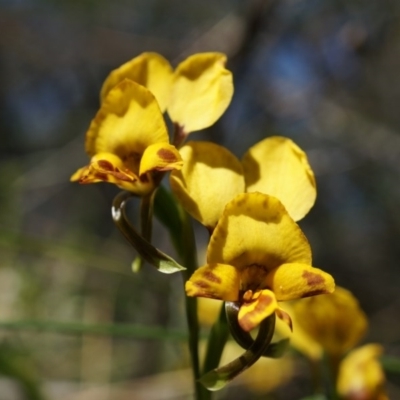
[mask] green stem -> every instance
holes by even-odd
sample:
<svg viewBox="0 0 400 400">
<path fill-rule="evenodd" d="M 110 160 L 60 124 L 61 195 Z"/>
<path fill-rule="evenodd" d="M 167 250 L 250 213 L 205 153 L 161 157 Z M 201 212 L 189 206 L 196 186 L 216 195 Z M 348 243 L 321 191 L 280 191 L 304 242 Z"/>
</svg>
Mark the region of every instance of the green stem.
<svg viewBox="0 0 400 400">
<path fill-rule="evenodd" d="M 196 400 L 206 400 L 211 399 L 211 393 L 206 390 L 199 382 L 200 376 L 200 364 L 198 347 L 199 343 L 199 326 L 197 310 L 197 298 L 185 296 L 186 312 L 189 334 L 189 338 L 188 342 L 190 351 L 194 382 L 195 382 L 195 396 Z M 197 268 L 197 254 L 193 229 L 187 214 L 182 208 L 180 214 L 182 225 L 182 237 L 177 250 L 180 255 L 181 255 L 183 264 L 187 269 L 182 272 L 184 283 L 188 280 Z"/>
<path fill-rule="evenodd" d="M 325 376 L 327 388 L 328 398 L 331 400 L 339 400 L 338 394 L 336 390 L 336 385 L 338 373 L 339 366 L 341 359 L 338 357 L 332 356 L 324 352 L 323 363 L 323 367 L 325 371 Z"/>
<path fill-rule="evenodd" d="M 182 263 L 187 269 L 183 272 L 183 279 L 184 283 L 188 280 L 197 268 L 197 255 L 193 230 L 190 219 L 187 214 L 173 196 L 161 185 L 157 191 L 155 202 L 155 214 L 160 221 L 168 230 L 170 234 L 172 242 L 179 256 Z M 207 400 L 211 398 L 211 393 L 206 390 L 198 381 L 200 377 L 200 367 L 198 350 L 199 336 L 199 326 L 197 312 L 197 299 L 185 296 L 186 313 L 189 335 L 188 341 L 195 384 L 196 400 Z"/>
<path fill-rule="evenodd" d="M 229 337 L 229 330 L 226 317 L 225 307 L 222 305 L 218 320 L 213 325 L 209 336 L 205 359 L 204 364 L 202 371 L 203 375 L 209 371 L 218 367 L 222 354 L 225 345 Z"/>
</svg>

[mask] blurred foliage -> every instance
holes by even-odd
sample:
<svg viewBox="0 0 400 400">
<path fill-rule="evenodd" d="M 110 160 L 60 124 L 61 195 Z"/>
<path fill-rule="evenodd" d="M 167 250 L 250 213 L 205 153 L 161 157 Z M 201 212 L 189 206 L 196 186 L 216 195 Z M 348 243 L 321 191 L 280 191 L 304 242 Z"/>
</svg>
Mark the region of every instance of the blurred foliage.
<svg viewBox="0 0 400 400">
<path fill-rule="evenodd" d="M 147 267 L 135 276 L 129 266 L 136 255 L 113 225 L 109 211 L 116 189 L 102 184 L 83 187 L 69 183 L 69 175 L 85 162 L 84 134 L 97 109 L 100 87 L 109 70 L 144 51 L 158 51 L 175 64 L 190 53 L 213 50 L 226 52 L 235 78 L 235 97 L 226 115 L 207 133 L 196 133 L 194 140 L 212 138 L 241 156 L 246 148 L 266 136 L 276 133 L 288 136 L 306 150 L 317 176 L 318 200 L 307 220 L 301 223 L 314 250 L 314 264 L 333 274 L 339 284 L 353 291 L 371 320 L 367 340 L 383 343 L 388 356 L 400 356 L 399 290 L 400 178 L 400 84 L 398 78 L 400 63 L 400 3 L 395 1 L 286 0 L 208 1 L 117 0 L 112 2 L 103 1 L 5 0 L 0 2 L 0 135 L 0 322 L 37 321 L 51 327 L 52 322 L 101 325 L 126 324 L 185 332 L 180 276 L 164 276 Z M 188 367 L 186 346 L 178 341 L 98 336 L 88 332 L 74 335 L 1 326 L 0 387 L 4 400 L 37 399 L 41 389 L 49 399 L 73 400 L 190 398 L 190 373 L 181 369 Z M 299 398 L 309 396 L 305 372 L 296 374 L 291 384 L 274 391 L 270 399 Z M 218 398 L 249 398 L 248 388 L 231 385 Z M 174 255 L 164 229 L 157 224 L 154 231 L 160 248 Z M 400 397 L 399 378 L 389 373 L 389 398 Z M 17 391 L 6 376 L 16 378 L 25 389 Z"/>
</svg>

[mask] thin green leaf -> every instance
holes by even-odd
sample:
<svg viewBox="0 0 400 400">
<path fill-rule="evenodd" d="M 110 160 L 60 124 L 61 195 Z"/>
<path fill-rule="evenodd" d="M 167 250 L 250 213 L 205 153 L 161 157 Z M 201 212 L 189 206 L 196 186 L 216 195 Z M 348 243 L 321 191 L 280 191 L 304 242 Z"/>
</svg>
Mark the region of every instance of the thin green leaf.
<svg viewBox="0 0 400 400">
<path fill-rule="evenodd" d="M 400 358 L 392 356 L 382 356 L 380 359 L 381 364 L 385 371 L 389 373 L 400 374 Z"/>
</svg>

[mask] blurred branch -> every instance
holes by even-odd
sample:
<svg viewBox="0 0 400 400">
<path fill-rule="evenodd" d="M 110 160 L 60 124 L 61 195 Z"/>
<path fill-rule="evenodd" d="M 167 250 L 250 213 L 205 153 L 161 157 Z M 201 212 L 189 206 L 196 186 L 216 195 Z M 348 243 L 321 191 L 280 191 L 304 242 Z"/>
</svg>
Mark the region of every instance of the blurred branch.
<svg viewBox="0 0 400 400">
<path fill-rule="evenodd" d="M 37 331 L 54 332 L 62 334 L 70 334 L 75 335 L 80 334 L 124 337 L 134 339 L 159 340 L 163 340 L 182 341 L 187 340 L 188 336 L 186 332 L 156 327 L 148 327 L 130 324 L 84 324 L 77 322 L 64 322 L 50 321 L 28 320 L 20 321 L 0 321 L 0 329 L 8 330 L 29 331 Z"/>
</svg>

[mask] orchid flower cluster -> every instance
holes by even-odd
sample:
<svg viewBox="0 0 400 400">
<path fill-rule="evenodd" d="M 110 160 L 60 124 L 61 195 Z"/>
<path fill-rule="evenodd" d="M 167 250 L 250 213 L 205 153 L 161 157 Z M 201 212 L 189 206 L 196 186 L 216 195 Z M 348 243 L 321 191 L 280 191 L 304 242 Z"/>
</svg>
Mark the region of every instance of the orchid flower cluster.
<svg viewBox="0 0 400 400">
<path fill-rule="evenodd" d="M 91 161 L 72 175 L 71 180 L 84 184 L 108 181 L 124 190 L 114 201 L 112 215 L 117 225 L 139 254 L 139 258 L 166 273 L 183 272 L 188 307 L 190 344 L 195 378 L 209 390 L 218 390 L 261 357 L 274 355 L 274 346 L 271 342 L 275 327 L 275 317 L 292 326 L 291 315 L 280 306 L 280 302 L 334 292 L 335 284 L 331 275 L 313 266 L 310 244 L 297 223 L 305 216 L 314 204 L 316 196 L 315 178 L 305 153 L 290 139 L 277 136 L 266 138 L 250 147 L 240 160 L 226 148 L 212 142 L 186 140 L 192 132 L 206 129 L 215 123 L 229 106 L 234 91 L 232 74 L 226 67 L 226 56 L 220 53 L 201 53 L 190 56 L 173 69 L 166 59 L 155 53 L 144 53 L 110 72 L 101 89 L 100 108 L 87 130 L 85 147 Z M 197 315 L 191 298 L 204 297 L 224 301 L 226 314 L 221 313 L 220 325 L 227 320 L 231 335 L 247 351 L 242 358 L 218 368 L 219 357 L 207 364 L 212 369 L 201 376 L 197 351 L 198 335 Z M 169 226 L 173 242 L 182 258 L 181 265 L 152 244 L 151 234 L 154 200 L 161 199 L 161 213 L 156 214 L 163 223 L 180 224 L 180 236 Z M 189 242 L 191 236 L 187 234 L 187 214 L 199 222 L 209 231 L 206 264 L 197 268 L 190 260 L 197 259 Z M 140 233 L 130 222 L 125 212 L 126 201 L 133 197 L 139 198 L 142 204 Z M 208 398 L 205 393 L 196 382 L 196 398 Z M 217 354 L 221 354 L 223 345 L 210 335 L 209 348 L 214 349 L 212 342 L 220 343 Z M 169 185 L 162 182 L 169 171 Z M 257 328 L 256 340 L 249 333 Z"/>
</svg>

